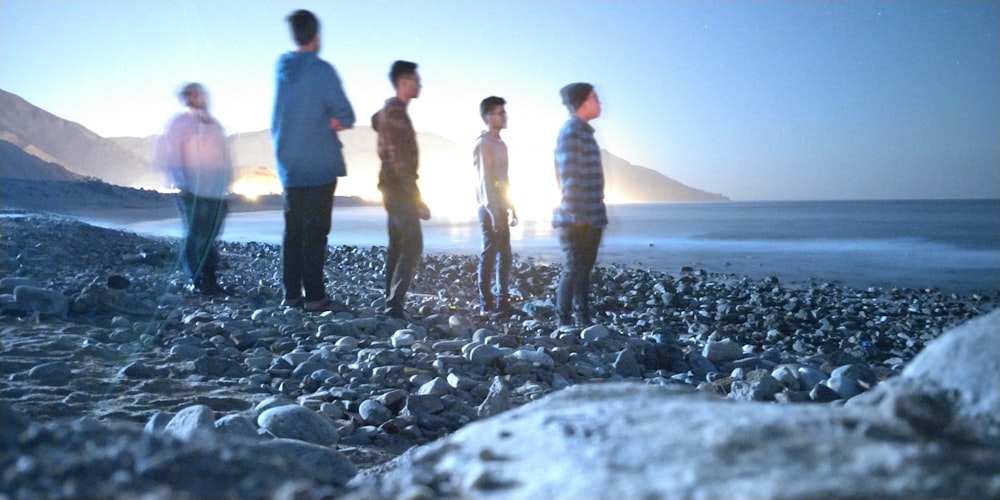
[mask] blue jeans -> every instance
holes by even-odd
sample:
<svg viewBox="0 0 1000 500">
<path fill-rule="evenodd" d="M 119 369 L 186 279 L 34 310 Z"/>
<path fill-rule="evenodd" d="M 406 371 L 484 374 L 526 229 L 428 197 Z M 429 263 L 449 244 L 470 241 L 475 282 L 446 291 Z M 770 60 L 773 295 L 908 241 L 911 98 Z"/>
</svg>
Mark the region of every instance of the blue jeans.
<svg viewBox="0 0 1000 500">
<path fill-rule="evenodd" d="M 327 297 L 323 272 L 327 251 L 327 237 L 330 231 L 336 180 L 332 183 L 316 186 L 284 188 L 284 213 L 285 225 L 282 244 L 282 260 L 284 295 L 286 299 L 297 299 L 304 296 L 306 301 L 319 301 Z"/>
<path fill-rule="evenodd" d="M 395 317 L 401 317 L 404 311 L 405 297 L 421 257 L 423 248 L 422 231 L 419 217 L 415 208 L 393 202 L 389 192 L 383 192 L 388 218 L 388 245 L 385 271 L 386 279 L 386 313 Z"/>
<path fill-rule="evenodd" d="M 579 323 L 585 323 L 590 320 L 589 291 L 592 271 L 595 264 L 602 235 L 603 228 L 585 224 L 571 224 L 558 228 L 560 243 L 566 259 L 557 289 L 557 312 L 561 324 L 569 324 L 572 313 L 576 314 Z"/>
<path fill-rule="evenodd" d="M 196 286 L 217 284 L 217 270 L 220 258 L 216 244 L 216 239 L 221 230 L 228 209 L 227 200 L 199 197 L 189 192 L 181 192 L 177 200 L 178 207 L 185 227 L 185 236 L 180 258 L 183 268 Z"/>
<path fill-rule="evenodd" d="M 477 271 L 480 306 L 482 310 L 490 311 L 509 303 L 509 285 L 512 262 L 512 255 L 510 239 L 510 230 L 506 220 L 506 212 L 502 224 L 495 230 L 488 210 L 481 205 L 478 210 L 478 214 L 482 236 L 482 250 Z M 494 273 L 496 281 L 495 296 L 492 282 Z"/>
</svg>

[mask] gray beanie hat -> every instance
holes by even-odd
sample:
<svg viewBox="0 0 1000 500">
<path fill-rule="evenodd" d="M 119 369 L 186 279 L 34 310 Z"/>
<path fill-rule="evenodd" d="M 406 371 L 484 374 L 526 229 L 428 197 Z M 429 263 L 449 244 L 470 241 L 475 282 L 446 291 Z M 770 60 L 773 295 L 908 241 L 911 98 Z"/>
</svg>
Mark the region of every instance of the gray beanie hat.
<svg viewBox="0 0 1000 500">
<path fill-rule="evenodd" d="M 592 84 L 579 82 L 581 83 L 572 83 L 565 86 L 560 90 L 563 104 L 567 106 L 571 112 L 576 111 L 589 95 L 594 88 Z"/>
</svg>

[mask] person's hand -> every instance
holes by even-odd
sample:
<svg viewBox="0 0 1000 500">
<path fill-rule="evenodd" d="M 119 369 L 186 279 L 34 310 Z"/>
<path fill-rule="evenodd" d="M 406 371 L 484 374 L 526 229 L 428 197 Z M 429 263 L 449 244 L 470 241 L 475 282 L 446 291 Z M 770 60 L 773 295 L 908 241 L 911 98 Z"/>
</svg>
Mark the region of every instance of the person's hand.
<svg viewBox="0 0 1000 500">
<path fill-rule="evenodd" d="M 500 225 L 507 221 L 501 221 L 499 214 L 498 214 L 493 211 L 487 210 L 487 213 L 490 219 L 490 227 L 494 233 L 498 233 L 502 226 Z M 507 212 L 504 212 L 505 217 Z"/>
<path fill-rule="evenodd" d="M 429 208 L 424 202 L 420 202 L 417 208 L 417 212 L 420 219 L 425 220 L 430 220 L 431 216 Z"/>
<path fill-rule="evenodd" d="M 516 211 L 513 207 L 509 209 L 510 211 L 510 226 L 513 227 L 517 226 L 518 222 L 518 218 L 516 212 Z"/>
<path fill-rule="evenodd" d="M 330 128 L 335 131 L 341 131 L 346 129 L 337 118 L 331 118 L 330 121 Z"/>
</svg>

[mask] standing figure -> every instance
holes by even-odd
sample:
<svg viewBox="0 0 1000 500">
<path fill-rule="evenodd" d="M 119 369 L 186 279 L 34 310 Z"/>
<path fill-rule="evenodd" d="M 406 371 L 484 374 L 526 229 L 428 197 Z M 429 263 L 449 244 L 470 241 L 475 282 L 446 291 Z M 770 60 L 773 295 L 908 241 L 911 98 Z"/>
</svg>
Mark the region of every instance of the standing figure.
<svg viewBox="0 0 1000 500">
<path fill-rule="evenodd" d="M 208 99 L 204 87 L 197 83 L 189 83 L 182 88 L 179 97 L 188 110 L 173 117 L 167 125 L 165 133 L 156 143 L 153 161 L 154 168 L 168 173 L 172 183 L 179 191 L 177 202 L 185 230 L 184 242 L 180 254 L 182 265 L 190 280 L 189 289 L 207 295 L 217 295 L 226 291 L 219 285 L 217 273 L 220 259 L 216 241 L 227 212 L 227 196 L 233 175 L 223 126 L 208 112 Z"/>
<path fill-rule="evenodd" d="M 317 56 L 320 46 L 319 21 L 310 11 L 298 10 L 287 17 L 298 50 L 282 54 L 277 63 L 276 75 L 277 80 L 271 127 L 278 174 L 283 187 L 284 218 L 285 224 L 282 243 L 282 276 L 284 291 L 283 306 L 302 307 L 307 311 L 332 310 L 338 306 L 327 295 L 323 270 L 327 254 L 327 238 L 330 231 L 334 197 L 338 177 L 346 176 L 346 168 L 338 132 L 353 127 L 356 117 L 336 71 L 332 65 Z"/>
<path fill-rule="evenodd" d="M 509 183 L 507 146 L 500 137 L 500 131 L 507 127 L 506 101 L 501 97 L 489 96 L 480 103 L 480 115 L 487 127 L 476 141 L 473 155 L 478 181 L 477 197 L 478 205 L 478 215 L 482 236 L 482 249 L 477 272 L 480 304 L 480 313 L 485 314 L 494 313 L 505 315 L 515 312 L 510 304 L 509 287 L 512 258 L 509 227 L 517 224 L 516 212 L 508 196 Z M 494 296 L 493 281 L 494 271 L 496 280 L 496 291 Z"/>
<path fill-rule="evenodd" d="M 601 115 L 601 104 L 592 85 L 585 83 L 573 83 L 561 88 L 561 96 L 571 115 L 559 132 L 555 154 L 556 177 L 561 190 L 561 201 L 553 216 L 553 226 L 557 229 L 561 247 L 566 259 L 557 290 L 557 313 L 560 326 L 572 326 L 574 317 L 576 326 L 587 326 L 591 321 L 589 298 L 590 281 L 603 231 L 608 222 L 604 200 L 604 175 L 600 150 L 594 137 L 594 130 L 589 122 Z"/>
<path fill-rule="evenodd" d="M 430 211 L 422 199 L 417 183 L 418 175 L 418 151 L 415 132 L 407 112 L 408 103 L 419 96 L 421 86 L 416 63 L 405 61 L 395 61 L 391 67 L 389 77 L 397 95 L 386 100 L 383 108 L 372 116 L 372 125 L 377 134 L 377 148 L 381 163 L 378 185 L 388 217 L 388 247 L 385 273 L 386 277 L 386 314 L 398 319 L 405 319 L 404 311 L 405 297 L 423 249 L 423 243 L 420 219 L 430 220 Z"/>
</svg>

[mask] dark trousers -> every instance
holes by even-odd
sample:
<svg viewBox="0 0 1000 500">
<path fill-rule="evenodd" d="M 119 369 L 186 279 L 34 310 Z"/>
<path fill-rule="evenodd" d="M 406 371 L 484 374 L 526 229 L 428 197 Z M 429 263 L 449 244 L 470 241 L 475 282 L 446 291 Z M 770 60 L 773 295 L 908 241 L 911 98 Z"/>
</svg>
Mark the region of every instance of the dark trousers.
<svg viewBox="0 0 1000 500">
<path fill-rule="evenodd" d="M 510 240 L 510 230 L 506 220 L 495 230 L 488 210 L 480 205 L 478 212 L 480 227 L 482 234 L 482 250 L 477 271 L 480 305 L 483 310 L 491 310 L 509 302 L 509 284 L 512 261 L 512 254 Z M 494 295 L 493 283 L 494 271 L 496 282 L 496 294 Z"/>
<path fill-rule="evenodd" d="M 284 212 L 285 226 L 282 244 L 282 260 L 284 295 L 286 299 L 296 299 L 304 296 L 306 301 L 319 301 L 326 297 L 325 281 L 323 271 L 327 253 L 327 237 L 330 231 L 336 180 L 332 183 L 316 186 L 284 188 Z"/>
<path fill-rule="evenodd" d="M 185 228 L 185 238 L 180 254 L 181 263 L 186 273 L 196 285 L 215 285 L 217 281 L 217 270 L 220 259 L 215 240 L 221 231 L 228 207 L 226 199 L 201 198 L 189 192 L 181 192 L 177 200 L 178 206 Z"/>
<path fill-rule="evenodd" d="M 558 231 L 561 247 L 565 256 L 565 262 L 557 289 L 557 309 L 560 323 L 567 324 L 575 311 L 579 323 L 590 320 L 589 293 L 592 270 L 595 264 L 603 230 L 604 229 L 587 224 L 573 224 L 559 227 Z"/>
<path fill-rule="evenodd" d="M 412 280 L 423 249 L 422 231 L 419 218 L 416 210 L 397 210 L 387 207 L 388 219 L 388 235 L 389 239 L 385 272 L 386 276 L 386 312 L 393 316 L 402 316 L 404 309 L 406 293 Z"/>
</svg>

